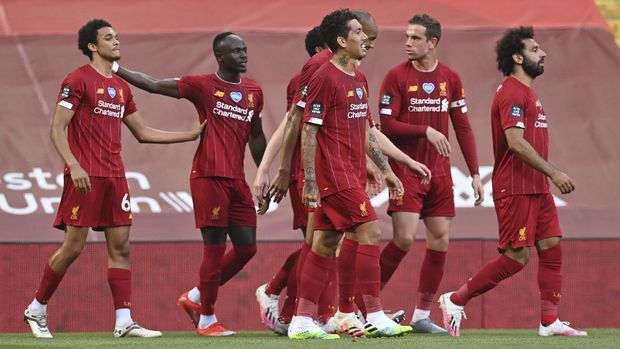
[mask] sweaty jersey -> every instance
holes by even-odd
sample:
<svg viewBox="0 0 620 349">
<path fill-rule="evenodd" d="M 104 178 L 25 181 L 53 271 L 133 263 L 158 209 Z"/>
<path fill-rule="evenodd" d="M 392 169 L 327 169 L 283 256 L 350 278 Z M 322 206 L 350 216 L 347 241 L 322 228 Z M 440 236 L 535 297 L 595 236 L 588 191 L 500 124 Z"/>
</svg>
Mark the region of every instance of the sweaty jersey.
<svg viewBox="0 0 620 349">
<path fill-rule="evenodd" d="M 499 87 L 496 93 L 492 104 L 491 115 L 493 146 L 495 163 L 492 178 L 493 196 L 495 200 L 510 195 L 533 194 L 540 194 L 550 192 L 548 179 L 545 175 L 527 164 L 510 151 L 504 131 L 509 128 L 516 127 L 524 129 L 524 138 L 545 161 L 548 157 L 548 142 L 547 119 L 540 100 L 532 89 L 513 77 L 508 77 Z"/>
<path fill-rule="evenodd" d="M 108 77 L 101 75 L 92 65 L 87 64 L 70 73 L 63 81 L 57 100 L 59 106 L 70 109 L 75 112 L 68 126 L 67 135 L 70 149 L 80 165 L 91 177 L 125 177 L 125 169 L 120 155 L 121 151 L 121 126 L 123 118 L 137 111 L 130 88 L 127 83 L 115 75 Z M 69 169 L 65 165 L 65 173 L 69 174 Z"/>
<path fill-rule="evenodd" d="M 244 164 L 245 148 L 250 136 L 251 122 L 254 117 L 259 117 L 263 107 L 263 93 L 257 83 L 250 79 L 242 77 L 240 83 L 232 83 L 222 80 L 215 74 L 186 76 L 177 81 L 179 96 L 192 102 L 198 112 L 200 123 L 207 119 L 207 125 L 201 136 L 200 141 L 193 160 L 191 178 L 206 177 L 244 178 Z"/>
<path fill-rule="evenodd" d="M 396 146 L 412 158 L 426 165 L 431 170 L 433 177 L 450 176 L 450 162 L 448 157 L 441 156 L 425 136 L 428 125 L 449 138 L 449 120 L 452 121 L 458 141 L 471 174 L 478 174 L 478 163 L 473 133 L 467 115 L 467 109 L 464 90 L 459 75 L 444 64 L 438 63 L 437 67 L 431 72 L 422 72 L 417 70 L 409 60 L 393 68 L 387 73 L 381 88 L 379 105 L 382 130 Z M 397 175 L 409 170 L 403 165 L 391 160 L 390 164 Z"/>
<path fill-rule="evenodd" d="M 363 188 L 366 181 L 366 132 L 369 116 L 368 97 L 365 80 L 361 81 L 357 71 L 354 76 L 346 74 L 329 62 L 320 67 L 310 80 L 308 97 L 304 115 L 304 122 L 315 125 L 320 126 L 316 136 L 317 142 L 316 163 L 315 161 L 317 183 L 321 197 L 325 197 L 350 188 Z"/>
</svg>

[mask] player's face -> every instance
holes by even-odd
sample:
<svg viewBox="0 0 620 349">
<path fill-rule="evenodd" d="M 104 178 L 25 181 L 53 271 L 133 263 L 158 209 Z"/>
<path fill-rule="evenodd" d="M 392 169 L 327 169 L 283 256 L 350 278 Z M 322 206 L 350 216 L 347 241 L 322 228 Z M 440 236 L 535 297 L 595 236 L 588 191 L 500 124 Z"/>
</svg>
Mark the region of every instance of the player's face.
<svg viewBox="0 0 620 349">
<path fill-rule="evenodd" d="M 406 36 L 406 53 L 409 60 L 420 60 L 426 57 L 431 50 L 434 46 L 434 42 L 426 36 L 426 27 L 416 24 L 410 24 L 406 30 L 405 34 Z"/>
<path fill-rule="evenodd" d="M 525 46 L 523 50 L 523 60 L 522 65 L 523 69 L 530 77 L 535 78 L 540 75 L 544 72 L 544 61 L 546 57 L 546 53 L 541 49 L 539 44 L 535 40 L 531 39 L 524 39 L 523 42 Z"/>
<path fill-rule="evenodd" d="M 361 59 L 366 56 L 367 50 L 365 43 L 368 39 L 368 36 L 363 32 L 361 24 L 355 19 L 350 21 L 348 25 L 350 29 L 346 40 L 346 44 L 345 49 L 349 57 L 356 59 Z"/>
<path fill-rule="evenodd" d="M 363 23 L 362 28 L 363 32 L 367 35 L 367 39 L 365 40 L 364 45 L 367 50 L 373 49 L 374 47 L 374 43 L 378 36 L 378 29 L 376 24 L 373 19 L 368 23 Z"/>
<path fill-rule="evenodd" d="M 244 73 L 247 71 L 247 61 L 248 63 L 247 47 L 244 41 L 239 37 L 235 35 L 230 35 L 225 39 L 220 48 L 220 57 L 219 62 L 222 67 L 233 72 Z"/>
<path fill-rule="evenodd" d="M 97 32 L 97 44 L 95 45 L 97 54 L 103 58 L 110 61 L 115 61 L 121 59 L 120 47 L 120 43 L 118 39 L 118 34 L 110 27 L 102 27 Z"/>
</svg>

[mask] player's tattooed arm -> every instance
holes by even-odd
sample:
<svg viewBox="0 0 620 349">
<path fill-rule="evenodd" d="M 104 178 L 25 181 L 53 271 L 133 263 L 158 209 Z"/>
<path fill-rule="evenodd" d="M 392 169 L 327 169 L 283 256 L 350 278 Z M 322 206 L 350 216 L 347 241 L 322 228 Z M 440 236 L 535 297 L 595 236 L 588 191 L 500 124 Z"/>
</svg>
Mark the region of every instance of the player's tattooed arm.
<svg viewBox="0 0 620 349">
<path fill-rule="evenodd" d="M 367 132 L 367 154 L 373 161 L 381 171 L 385 173 L 389 167 L 388 163 L 387 158 L 383 153 L 380 148 L 376 137 L 373 132 Z"/>
<path fill-rule="evenodd" d="M 304 171 L 304 178 L 303 195 L 302 200 L 305 205 L 311 208 L 317 207 L 320 203 L 320 198 L 318 188 L 316 181 L 315 161 L 316 157 L 316 148 L 317 144 L 316 137 L 319 126 L 311 124 L 305 124 L 302 133 L 302 148 Z"/>
<path fill-rule="evenodd" d="M 176 98 L 180 98 L 176 79 L 156 79 L 146 74 L 139 72 L 130 70 L 126 68 L 119 66 L 116 73 L 130 84 L 148 92 L 153 93 L 160 94 Z"/>
</svg>

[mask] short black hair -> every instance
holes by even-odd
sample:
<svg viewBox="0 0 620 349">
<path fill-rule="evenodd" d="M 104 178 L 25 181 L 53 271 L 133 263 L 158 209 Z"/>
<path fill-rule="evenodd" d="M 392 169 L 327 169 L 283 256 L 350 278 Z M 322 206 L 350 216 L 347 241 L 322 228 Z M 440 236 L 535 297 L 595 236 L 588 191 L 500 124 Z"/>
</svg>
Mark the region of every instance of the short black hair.
<svg viewBox="0 0 620 349">
<path fill-rule="evenodd" d="M 502 72 L 504 76 L 508 76 L 512 74 L 515 62 L 512 57 L 515 54 L 522 54 L 525 47 L 523 40 L 528 39 L 534 39 L 534 32 L 533 27 L 529 26 L 528 27 L 520 26 L 520 27 L 507 30 L 501 39 L 497 41 L 496 50 L 497 57 L 496 58 L 498 70 Z"/>
<path fill-rule="evenodd" d="M 319 26 L 316 26 L 308 32 L 305 38 L 305 47 L 310 57 L 315 56 L 316 52 L 315 48 L 318 47 L 322 48 L 326 45 L 321 35 Z"/>
<path fill-rule="evenodd" d="M 237 35 L 235 33 L 231 32 L 223 32 L 216 35 L 213 40 L 213 52 L 215 53 L 217 48 L 221 43 L 223 41 L 229 36 L 233 35 Z"/>
<path fill-rule="evenodd" d="M 89 43 L 97 44 L 97 38 L 98 30 L 104 27 L 112 27 L 110 23 L 105 20 L 101 19 L 93 19 L 80 28 L 78 35 L 78 48 L 84 55 L 88 56 L 91 61 L 92 59 L 92 52 L 87 48 Z"/>
<path fill-rule="evenodd" d="M 348 24 L 351 20 L 359 20 L 359 17 L 348 9 L 339 9 L 325 16 L 322 21 L 320 27 L 320 31 L 326 45 L 334 52 L 340 47 L 337 42 L 337 38 L 340 37 L 348 38 L 348 33 L 351 29 Z"/>
<path fill-rule="evenodd" d="M 408 22 L 409 24 L 414 25 L 420 25 L 426 28 L 426 36 L 428 40 L 434 37 L 437 38 L 437 42 L 439 42 L 441 38 L 441 25 L 439 21 L 433 17 L 427 14 L 422 14 L 420 15 L 414 15 Z"/>
</svg>

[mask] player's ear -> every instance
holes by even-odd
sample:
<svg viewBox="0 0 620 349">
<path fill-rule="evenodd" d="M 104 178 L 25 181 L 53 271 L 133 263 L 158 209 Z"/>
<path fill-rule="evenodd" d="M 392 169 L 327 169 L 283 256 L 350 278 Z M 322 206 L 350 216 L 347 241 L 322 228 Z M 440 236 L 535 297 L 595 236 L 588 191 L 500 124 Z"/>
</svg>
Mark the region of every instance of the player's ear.
<svg viewBox="0 0 620 349">
<path fill-rule="evenodd" d="M 343 36 L 338 36 L 337 38 L 337 42 L 340 47 L 344 48 L 348 45 L 346 45 L 347 38 L 341 37 Z"/>
<path fill-rule="evenodd" d="M 94 53 L 95 52 L 97 52 L 97 45 L 94 43 L 88 43 L 88 45 L 87 46 L 90 51 Z"/>
<path fill-rule="evenodd" d="M 517 53 L 516 53 L 512 55 L 513 61 L 517 64 L 521 65 L 523 62 L 523 56 L 521 54 Z"/>
</svg>

